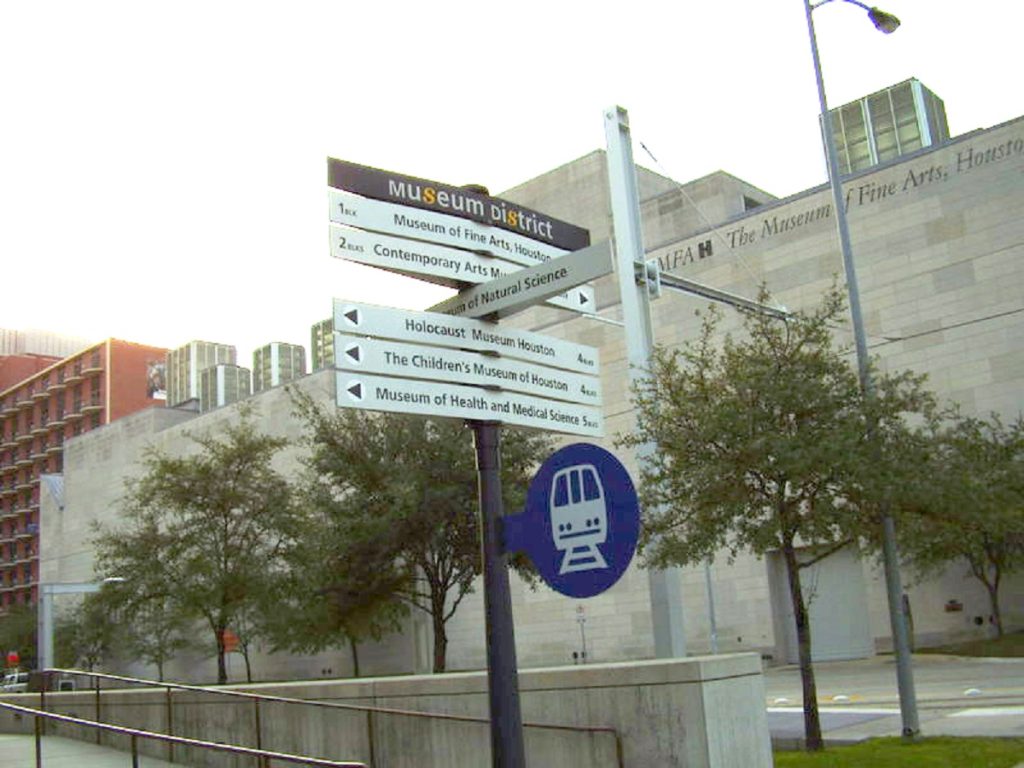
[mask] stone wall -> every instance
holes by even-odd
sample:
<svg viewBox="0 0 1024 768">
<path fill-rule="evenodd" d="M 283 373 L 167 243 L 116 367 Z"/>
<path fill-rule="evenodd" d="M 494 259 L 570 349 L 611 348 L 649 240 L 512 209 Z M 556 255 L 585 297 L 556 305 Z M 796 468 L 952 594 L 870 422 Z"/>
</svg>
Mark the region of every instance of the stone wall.
<svg viewBox="0 0 1024 768">
<path fill-rule="evenodd" d="M 531 670 L 519 674 L 523 723 L 612 728 L 620 741 L 623 766 L 706 768 L 732 766 L 767 768 L 772 762 L 760 660 L 753 654 Z M 99 717 L 106 722 L 204 740 L 255 747 L 256 709 L 258 705 L 261 748 L 308 756 L 361 761 L 390 768 L 442 766 L 473 768 L 491 763 L 489 722 L 464 722 L 261 702 L 187 691 L 173 692 L 169 716 L 167 694 L 160 689 L 102 692 Z M 342 704 L 471 716 L 487 720 L 487 674 L 485 672 L 257 686 L 251 692 Z M 571 767 L 619 766 L 614 733 L 547 729 L 528 725 L 524 729 L 528 765 Z M 47 710 L 95 720 L 96 700 L 92 691 L 47 695 Z M 174 758 L 184 764 L 217 768 L 248 768 L 252 761 L 178 747 Z M 0 733 L 26 733 L 33 727 L 26 717 L 18 721 L 0 708 Z M 91 740 L 96 736 L 79 726 L 48 725 L 50 732 L 67 737 Z M 141 742 L 142 753 L 167 759 L 167 746 Z M 2 697 L 14 703 L 39 702 L 35 693 Z M 103 736 L 103 743 L 126 750 L 127 737 Z"/>
</svg>

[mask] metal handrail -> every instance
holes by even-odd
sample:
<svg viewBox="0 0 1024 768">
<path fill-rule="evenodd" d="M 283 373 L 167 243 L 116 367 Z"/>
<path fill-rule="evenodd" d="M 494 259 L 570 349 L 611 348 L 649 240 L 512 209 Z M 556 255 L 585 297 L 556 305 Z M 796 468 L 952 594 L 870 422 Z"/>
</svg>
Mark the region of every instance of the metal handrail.
<svg viewBox="0 0 1024 768">
<path fill-rule="evenodd" d="M 131 738 L 131 755 L 133 768 L 138 768 L 139 762 L 138 746 L 137 742 L 139 738 L 184 746 L 250 756 L 263 760 L 268 760 L 326 768 L 367 768 L 365 763 L 352 761 L 338 761 L 290 754 L 175 736 L 108 724 L 7 703 L 0 701 L 0 708 L 34 717 L 36 768 L 42 768 L 42 736 L 41 719 L 51 720 L 91 728 L 127 736 Z"/>
<path fill-rule="evenodd" d="M 290 697 L 274 696 L 220 688 L 171 683 L 83 670 L 48 668 L 43 671 L 43 700 L 40 706 L 45 706 L 46 677 L 53 674 L 90 676 L 96 680 L 103 679 L 142 685 L 169 690 L 180 690 L 248 699 L 256 702 L 256 715 L 258 727 L 259 713 L 258 705 L 260 701 L 320 707 L 362 712 L 368 715 L 370 761 L 373 765 L 372 715 L 377 714 L 483 724 L 490 724 L 490 719 L 486 717 L 431 712 L 320 701 Z M 616 728 L 609 726 L 583 726 L 563 724 L 523 722 L 523 727 L 539 729 L 594 734 L 608 734 L 614 741 L 618 768 L 624 768 L 624 752 L 621 736 Z M 256 740 L 259 747 L 261 736 L 257 729 Z M 97 682 L 97 698 L 100 690 Z"/>
</svg>

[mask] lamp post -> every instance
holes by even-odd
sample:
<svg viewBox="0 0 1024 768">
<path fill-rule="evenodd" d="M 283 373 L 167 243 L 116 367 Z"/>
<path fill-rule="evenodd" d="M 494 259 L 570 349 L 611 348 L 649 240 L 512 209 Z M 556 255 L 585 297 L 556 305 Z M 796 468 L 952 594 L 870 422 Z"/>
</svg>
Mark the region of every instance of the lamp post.
<svg viewBox="0 0 1024 768">
<path fill-rule="evenodd" d="M 126 580 L 121 577 L 108 577 L 99 582 L 55 583 L 43 583 L 39 585 L 39 600 L 37 626 L 37 669 L 41 671 L 52 667 L 54 662 L 54 642 L 53 597 L 57 595 L 97 593 L 107 583 L 121 583 Z"/>
<path fill-rule="evenodd" d="M 828 110 L 812 14 L 813 10 L 833 0 L 822 0 L 814 4 L 804 1 L 822 119 L 821 125 L 841 251 L 845 274 L 860 382 L 867 399 L 875 397 L 875 389 L 871 374 L 857 278 L 850 240 L 831 118 Z M 902 610 L 902 589 L 894 521 L 886 505 L 882 511 L 882 537 L 883 559 L 891 629 L 895 652 L 903 738 L 912 739 L 920 733 L 907 627 Z M 841 0 L 866 10 L 871 21 L 879 31 L 890 35 L 901 23 L 895 16 L 857 0 Z"/>
</svg>

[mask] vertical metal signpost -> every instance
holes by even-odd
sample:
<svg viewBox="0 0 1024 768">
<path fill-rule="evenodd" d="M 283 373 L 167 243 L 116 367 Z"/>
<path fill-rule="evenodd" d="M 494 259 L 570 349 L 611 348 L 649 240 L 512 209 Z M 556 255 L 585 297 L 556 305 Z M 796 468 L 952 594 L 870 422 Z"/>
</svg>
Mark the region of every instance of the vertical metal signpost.
<svg viewBox="0 0 1024 768">
<path fill-rule="evenodd" d="M 517 678 L 517 666 L 511 598 L 502 530 L 503 505 L 500 472 L 500 425 L 495 422 L 470 421 L 474 436 L 478 470 L 486 632 L 491 730 L 492 763 L 495 768 L 524 768 L 525 755 Z"/>
<path fill-rule="evenodd" d="M 640 380 L 648 366 L 653 345 L 648 290 L 645 280 L 638 284 L 637 271 L 645 269 L 635 172 L 626 110 L 616 106 L 604 111 L 609 179 L 616 249 L 616 266 L 619 280 L 631 381 Z M 653 570 L 648 573 L 656 656 L 660 658 L 682 657 L 686 655 L 681 592 L 678 573 L 675 569 Z M 641 465 L 654 453 L 654 446 L 648 443 L 637 449 L 637 459 Z"/>
<path fill-rule="evenodd" d="M 517 675 L 517 663 L 510 589 L 502 532 L 503 504 L 501 477 L 501 428 L 499 422 L 470 420 L 468 424 L 473 431 L 478 475 L 482 565 L 484 586 L 486 652 L 488 664 L 488 685 L 491 720 L 492 765 L 496 768 L 526 768 Z M 488 196 L 490 191 L 484 186 L 471 185 L 466 188 Z"/>
</svg>

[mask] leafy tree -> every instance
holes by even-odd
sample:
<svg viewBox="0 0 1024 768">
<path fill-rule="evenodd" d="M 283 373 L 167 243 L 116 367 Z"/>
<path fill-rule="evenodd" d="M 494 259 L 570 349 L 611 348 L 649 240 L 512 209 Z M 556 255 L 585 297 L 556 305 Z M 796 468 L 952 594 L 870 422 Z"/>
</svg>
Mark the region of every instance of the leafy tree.
<svg viewBox="0 0 1024 768">
<path fill-rule="evenodd" d="M 15 604 L 9 606 L 6 613 L 0 619 L 0 652 L 5 660 L 8 653 L 15 652 L 19 655 L 19 666 L 24 669 L 31 669 L 35 667 L 36 659 L 36 650 L 37 614 L 35 605 Z"/>
<path fill-rule="evenodd" d="M 326 528 L 317 528 L 337 548 L 326 572 L 311 577 L 331 599 L 331 607 L 322 607 L 324 619 L 335 622 L 350 639 L 387 628 L 396 615 L 389 596 L 431 616 L 434 644 L 433 671 L 440 672 L 446 668 L 447 633 L 445 627 L 481 570 L 478 518 L 478 479 L 471 431 L 458 421 L 378 414 L 348 409 L 321 409 L 310 398 L 295 394 L 296 409 L 307 424 L 308 468 L 306 495 Z M 502 479 L 505 508 L 514 509 L 522 505 L 531 471 L 549 450 L 549 439 L 541 434 L 508 429 L 502 432 Z M 375 616 L 374 611 L 383 604 L 386 612 Z"/>
<path fill-rule="evenodd" d="M 75 667 L 80 666 L 92 672 L 103 661 L 109 658 L 124 638 L 119 622 L 111 621 L 112 602 L 104 593 L 85 595 L 72 610 L 62 612 L 55 622 L 54 639 L 58 667 Z"/>
<path fill-rule="evenodd" d="M 929 408 L 931 399 L 920 389 L 920 380 L 909 376 L 876 376 L 877 395 L 867 402 L 846 357 L 833 346 L 830 327 L 844 318 L 843 296 L 833 287 L 813 311 L 792 315 L 782 321 L 758 314 L 745 315 L 743 339 L 726 336 L 719 349 L 715 344 L 719 314 L 713 310 L 705 317 L 699 338 L 677 350 L 655 349 L 648 377 L 636 388 L 637 430 L 620 441 L 628 446 L 652 442 L 657 448 L 642 472 L 643 521 L 642 540 L 646 561 L 657 566 L 698 563 L 724 547 L 733 557 L 741 550 L 760 555 L 778 551 L 784 562 L 797 633 L 803 694 L 806 743 L 809 750 L 823 748 L 812 662 L 808 596 L 801 585 L 800 572 L 857 540 L 883 489 L 878 480 L 878 441 L 869 440 L 867 424 L 875 425 L 874 436 L 894 439 L 903 429 L 903 414 Z"/>
<path fill-rule="evenodd" d="M 365 537 L 357 542 L 358 536 L 366 531 L 353 530 L 344 516 L 337 514 L 337 500 L 332 497 L 327 484 L 311 481 L 307 486 L 302 529 L 284 555 L 288 565 L 286 577 L 278 583 L 272 597 L 275 607 L 262 613 L 260 621 L 275 650 L 287 649 L 294 652 L 311 653 L 347 643 L 351 652 L 354 676 L 360 676 L 358 644 L 368 639 L 379 640 L 385 633 L 399 629 L 400 618 L 408 613 L 408 607 L 397 595 L 407 585 L 404 570 L 379 567 L 380 556 L 365 557 L 370 543 Z M 381 530 L 376 540 L 385 541 L 386 532 Z"/>
<path fill-rule="evenodd" d="M 174 579 L 180 576 L 170 558 L 172 551 L 167 531 L 161 531 L 158 519 L 151 515 L 136 521 L 131 535 L 110 534 L 102 537 L 98 555 L 100 571 L 128 578 L 117 588 L 100 592 L 109 603 L 112 614 L 119 616 L 127 651 L 140 660 L 156 666 L 159 679 L 163 681 L 166 663 L 180 651 L 194 644 L 191 635 L 194 616 L 183 609 L 176 596 Z"/>
<path fill-rule="evenodd" d="M 175 457 L 153 448 L 144 453 L 142 475 L 126 482 L 126 493 L 122 500 L 124 525 L 117 529 L 101 528 L 96 540 L 98 573 L 120 576 L 138 593 L 137 603 L 169 619 L 200 619 L 207 625 L 216 647 L 219 684 L 227 681 L 223 632 L 248 605 L 259 599 L 282 568 L 281 552 L 294 527 L 291 486 L 271 465 L 276 454 L 287 444 L 285 440 L 257 433 L 249 409 L 242 409 L 239 423 L 226 427 L 218 435 L 190 436 L 199 450 L 186 457 Z"/>
<path fill-rule="evenodd" d="M 903 554 L 920 574 L 929 574 L 959 560 L 967 564 L 969 575 L 982 583 L 988 595 L 994 626 L 1001 637 L 1004 631 L 1000 601 L 1000 588 L 1006 576 L 1024 568 L 1024 417 L 1006 426 L 996 414 L 987 419 L 959 418 L 935 431 L 925 482 L 919 484 L 917 502 L 901 518 Z"/>
</svg>

